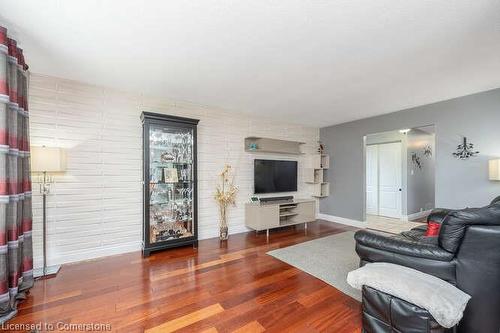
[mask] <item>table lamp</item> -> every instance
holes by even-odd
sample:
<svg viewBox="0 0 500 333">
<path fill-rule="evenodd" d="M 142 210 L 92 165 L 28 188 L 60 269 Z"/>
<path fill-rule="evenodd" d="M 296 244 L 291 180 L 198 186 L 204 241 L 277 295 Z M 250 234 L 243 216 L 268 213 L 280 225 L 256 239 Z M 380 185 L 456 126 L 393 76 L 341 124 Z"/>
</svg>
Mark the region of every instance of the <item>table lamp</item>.
<svg viewBox="0 0 500 333">
<path fill-rule="evenodd" d="M 60 268 L 60 265 L 47 267 L 47 259 L 46 255 L 47 251 L 46 242 L 46 226 L 47 222 L 46 205 L 47 196 L 50 192 L 50 185 L 54 182 L 54 178 L 53 174 L 56 173 L 64 172 L 66 168 L 66 159 L 64 150 L 60 148 L 48 147 L 42 146 L 44 147 L 31 147 L 31 173 L 41 173 L 39 180 L 39 190 L 43 197 L 43 270 L 41 276 L 56 275 Z"/>
<path fill-rule="evenodd" d="M 489 160 L 489 179 L 495 181 L 500 181 L 500 159 Z"/>
</svg>

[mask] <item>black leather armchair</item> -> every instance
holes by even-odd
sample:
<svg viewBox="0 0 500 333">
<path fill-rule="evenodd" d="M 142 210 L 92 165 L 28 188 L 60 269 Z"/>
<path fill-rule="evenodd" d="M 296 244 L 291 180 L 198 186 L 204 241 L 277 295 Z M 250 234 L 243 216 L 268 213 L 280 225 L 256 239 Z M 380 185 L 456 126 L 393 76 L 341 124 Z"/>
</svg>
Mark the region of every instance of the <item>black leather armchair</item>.
<svg viewBox="0 0 500 333">
<path fill-rule="evenodd" d="M 468 333 L 500 333 L 500 196 L 488 206 L 481 208 L 470 208 L 456 211 L 441 209 L 434 210 L 428 217 L 428 221 L 442 223 L 438 237 L 424 237 L 426 226 L 418 227 L 398 235 L 389 235 L 385 233 L 363 230 L 356 232 L 355 236 L 356 244 L 356 250 L 361 260 L 361 265 L 372 262 L 388 262 L 413 268 L 435 276 L 452 283 L 472 297 L 465 311 L 464 316 L 458 327 L 458 333 Z"/>
</svg>

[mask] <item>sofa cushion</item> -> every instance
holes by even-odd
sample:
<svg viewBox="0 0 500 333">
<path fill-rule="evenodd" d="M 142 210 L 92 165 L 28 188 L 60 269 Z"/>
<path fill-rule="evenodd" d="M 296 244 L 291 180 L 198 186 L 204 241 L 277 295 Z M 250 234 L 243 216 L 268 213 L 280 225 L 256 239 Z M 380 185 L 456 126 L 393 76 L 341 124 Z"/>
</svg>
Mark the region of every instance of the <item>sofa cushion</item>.
<svg viewBox="0 0 500 333">
<path fill-rule="evenodd" d="M 412 230 L 401 232 L 401 234 L 400 235 L 410 240 L 417 241 L 418 241 L 424 237 L 425 231 L 427 229 L 410 229 Z"/>
<path fill-rule="evenodd" d="M 500 202 L 497 202 L 491 205 L 481 208 L 470 208 L 463 210 L 450 212 L 444 220 L 441 226 L 439 236 L 439 246 L 449 252 L 456 253 L 460 245 L 465 233 L 467 227 L 474 225 L 500 225 Z"/>
<path fill-rule="evenodd" d="M 436 237 L 430 237 L 426 236 L 427 229 L 427 225 L 423 225 L 414 228 L 408 231 L 405 231 L 400 234 L 401 236 L 410 240 L 424 243 L 438 245 L 437 234 Z"/>
</svg>

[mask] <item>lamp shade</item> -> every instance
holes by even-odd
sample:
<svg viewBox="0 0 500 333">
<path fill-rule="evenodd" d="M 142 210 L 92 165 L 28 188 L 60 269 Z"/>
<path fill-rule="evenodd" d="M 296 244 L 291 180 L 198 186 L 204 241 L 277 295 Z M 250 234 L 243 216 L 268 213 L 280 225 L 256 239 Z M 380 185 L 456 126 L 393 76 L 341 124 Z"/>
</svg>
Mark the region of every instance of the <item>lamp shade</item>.
<svg viewBox="0 0 500 333">
<path fill-rule="evenodd" d="M 31 147 L 31 168 L 32 172 L 61 172 L 65 171 L 66 167 L 66 158 L 64 150 L 60 148 L 50 147 Z"/>
<path fill-rule="evenodd" d="M 496 159 L 494 160 L 490 160 L 489 163 L 489 179 L 492 180 L 496 181 L 500 181 L 500 159 Z"/>
</svg>

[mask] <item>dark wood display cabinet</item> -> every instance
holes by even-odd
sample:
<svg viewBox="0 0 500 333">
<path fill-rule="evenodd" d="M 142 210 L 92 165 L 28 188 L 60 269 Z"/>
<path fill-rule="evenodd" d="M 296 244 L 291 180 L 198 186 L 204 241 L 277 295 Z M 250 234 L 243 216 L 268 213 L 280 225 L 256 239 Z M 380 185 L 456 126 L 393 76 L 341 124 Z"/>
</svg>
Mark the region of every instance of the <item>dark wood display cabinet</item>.
<svg viewBox="0 0 500 333">
<path fill-rule="evenodd" d="M 142 112 L 141 118 L 143 125 L 144 199 L 144 208 L 143 255 L 148 257 L 151 252 L 168 248 L 189 245 L 197 246 L 198 241 L 197 218 L 197 125 L 199 120 L 166 115 L 146 112 Z"/>
</svg>

